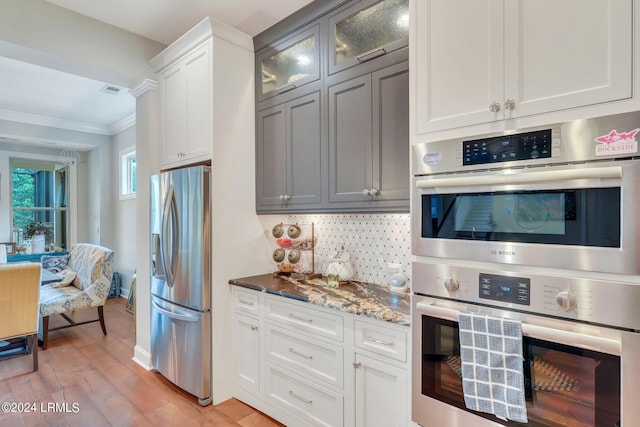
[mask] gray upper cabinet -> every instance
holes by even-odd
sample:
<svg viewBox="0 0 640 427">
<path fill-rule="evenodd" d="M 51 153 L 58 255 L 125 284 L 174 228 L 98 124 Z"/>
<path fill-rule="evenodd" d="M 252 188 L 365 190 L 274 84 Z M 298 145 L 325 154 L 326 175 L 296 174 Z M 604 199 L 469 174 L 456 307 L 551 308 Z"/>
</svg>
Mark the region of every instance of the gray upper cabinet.
<svg viewBox="0 0 640 427">
<path fill-rule="evenodd" d="M 257 113 L 257 165 L 256 172 L 257 212 L 286 212 L 292 209 L 301 210 L 318 207 L 321 201 L 321 136 L 320 125 L 321 121 L 320 92 L 315 92 Z"/>
<path fill-rule="evenodd" d="M 389 211 L 406 211 L 409 207 L 409 128 L 408 61 L 378 71 L 333 85 L 328 88 L 329 168 L 329 206 L 333 209 Z"/>
<path fill-rule="evenodd" d="M 408 32 L 408 0 L 326 0 L 313 2 L 300 13 L 295 14 L 255 37 L 256 60 L 256 212 L 261 213 L 386 212 L 408 212 L 410 177 L 409 165 Z M 334 50 L 336 36 L 343 48 Z M 369 53 L 384 48 L 384 55 Z"/>
<path fill-rule="evenodd" d="M 349 7 L 340 11 L 328 19 L 329 25 L 329 73 L 332 74 L 375 58 L 408 45 L 409 23 L 409 0 L 366 0 L 360 2 L 356 2 Z"/>
<path fill-rule="evenodd" d="M 329 97 L 329 192 L 329 202 L 347 202 L 364 199 L 363 193 L 372 187 L 372 152 L 371 75 L 366 75 L 330 87 L 328 91 Z"/>
<path fill-rule="evenodd" d="M 257 56 L 256 65 L 256 89 L 258 102 L 280 94 L 288 92 L 320 78 L 320 30 L 319 25 L 314 25 L 309 28 L 305 27 L 273 47 L 262 52 Z"/>
</svg>

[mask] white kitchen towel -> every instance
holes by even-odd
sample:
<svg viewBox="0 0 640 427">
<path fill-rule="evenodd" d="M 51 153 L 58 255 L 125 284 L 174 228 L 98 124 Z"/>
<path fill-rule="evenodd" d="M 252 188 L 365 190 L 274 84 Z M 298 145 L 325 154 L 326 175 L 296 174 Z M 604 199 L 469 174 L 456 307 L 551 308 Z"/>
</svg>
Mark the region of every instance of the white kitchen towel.
<svg viewBox="0 0 640 427">
<path fill-rule="evenodd" d="M 527 416 L 524 387 L 521 322 L 471 313 L 461 312 L 459 316 L 459 331 L 461 355 L 463 389 L 465 404 L 469 409 L 493 414 L 501 419 L 527 423 Z"/>
</svg>

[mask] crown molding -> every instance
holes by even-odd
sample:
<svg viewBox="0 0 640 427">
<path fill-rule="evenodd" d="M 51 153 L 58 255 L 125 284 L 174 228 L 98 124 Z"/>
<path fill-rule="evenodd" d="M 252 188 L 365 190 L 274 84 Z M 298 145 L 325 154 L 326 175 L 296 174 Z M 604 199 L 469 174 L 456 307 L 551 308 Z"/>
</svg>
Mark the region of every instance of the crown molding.
<svg viewBox="0 0 640 427">
<path fill-rule="evenodd" d="M 136 98 L 150 91 L 157 91 L 158 87 L 158 82 L 154 80 L 150 79 L 145 79 L 139 83 L 128 91 Z"/>
<path fill-rule="evenodd" d="M 113 124 L 109 127 L 110 135 L 114 135 L 123 131 L 135 125 L 136 123 L 136 117 L 135 113 L 118 121 Z"/>
<path fill-rule="evenodd" d="M 11 111 L 7 110 L 0 110 L 0 120 L 4 120 L 35 125 L 43 126 L 96 134 L 111 135 L 111 131 L 108 127 L 73 121 L 34 114 Z"/>
</svg>

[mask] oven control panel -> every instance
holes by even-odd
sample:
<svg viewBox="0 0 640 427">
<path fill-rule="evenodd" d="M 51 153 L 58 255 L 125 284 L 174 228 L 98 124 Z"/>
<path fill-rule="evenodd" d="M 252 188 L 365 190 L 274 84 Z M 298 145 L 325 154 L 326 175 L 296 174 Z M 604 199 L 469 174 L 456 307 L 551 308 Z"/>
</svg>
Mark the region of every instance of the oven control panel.
<svg viewBox="0 0 640 427">
<path fill-rule="evenodd" d="M 530 279 L 510 276 L 503 276 L 483 273 L 479 273 L 479 298 L 486 299 L 529 306 L 531 303 L 530 299 L 531 293 L 531 288 Z"/>
<path fill-rule="evenodd" d="M 456 264 L 431 263 L 421 260 L 412 262 L 412 292 L 417 296 L 431 297 L 442 301 L 443 306 L 449 303 L 466 305 L 461 311 L 474 311 L 473 307 L 488 312 L 495 311 L 495 316 L 510 317 L 510 313 L 522 313 L 518 316 L 537 315 L 573 321 L 579 321 L 636 331 L 640 332 L 640 311 L 637 306 L 640 299 L 640 287 L 637 280 L 622 280 L 618 277 L 606 277 L 602 279 L 582 276 L 569 270 L 565 271 L 550 269 L 543 271 L 532 271 L 520 266 L 507 270 L 505 266 L 494 264 L 471 266 Z"/>
<path fill-rule="evenodd" d="M 462 141 L 462 165 L 477 165 L 522 160 L 526 160 L 548 158 L 552 157 L 553 149 L 559 147 L 559 130 L 544 130 L 504 136 L 466 141 Z"/>
</svg>

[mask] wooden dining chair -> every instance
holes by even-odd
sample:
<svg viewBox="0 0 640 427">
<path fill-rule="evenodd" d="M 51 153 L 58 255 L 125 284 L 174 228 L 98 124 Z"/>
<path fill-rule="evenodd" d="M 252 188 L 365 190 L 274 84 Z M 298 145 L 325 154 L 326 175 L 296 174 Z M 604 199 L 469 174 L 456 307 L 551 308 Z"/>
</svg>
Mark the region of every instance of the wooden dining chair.
<svg viewBox="0 0 640 427">
<path fill-rule="evenodd" d="M 14 264 L 0 264 L 0 340 L 6 345 L 0 346 L 0 357 L 18 354 L 32 353 L 33 359 L 33 371 L 38 371 L 37 344 L 37 338 L 39 319 L 39 302 L 41 267 L 39 263 L 18 263 Z"/>
</svg>

